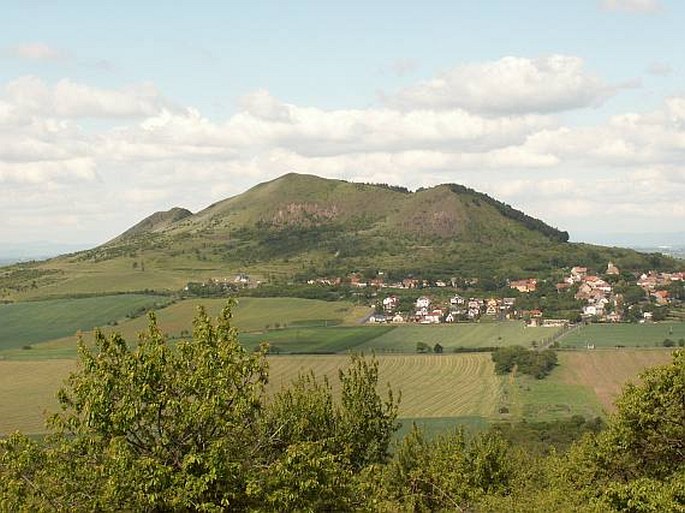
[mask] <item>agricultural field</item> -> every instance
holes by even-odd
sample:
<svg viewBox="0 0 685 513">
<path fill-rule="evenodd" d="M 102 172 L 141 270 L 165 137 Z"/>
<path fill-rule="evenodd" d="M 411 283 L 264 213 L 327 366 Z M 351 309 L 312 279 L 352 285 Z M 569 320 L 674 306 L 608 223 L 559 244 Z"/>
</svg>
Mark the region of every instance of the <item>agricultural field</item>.
<svg viewBox="0 0 685 513">
<path fill-rule="evenodd" d="M 246 336 L 245 344 L 254 345 L 271 338 L 271 334 L 281 335 L 286 332 L 295 339 L 299 339 L 298 330 L 320 332 L 330 326 L 357 325 L 354 329 L 364 329 L 357 324 L 370 312 L 368 308 L 355 306 L 350 303 L 284 298 L 241 298 L 234 312 L 234 325 Z M 55 300 L 31 303 L 19 303 L 13 306 L 34 305 L 24 315 L 19 317 L 15 330 L 40 329 L 46 342 L 33 345 L 30 351 L 18 349 L 26 342 L 12 345 L 1 346 L 5 351 L 0 350 L 0 356 L 12 359 L 61 358 L 75 357 L 76 331 L 80 328 L 69 325 L 63 331 L 53 332 L 50 323 L 34 323 L 30 312 L 35 311 L 40 319 L 47 316 L 41 307 L 55 305 L 78 305 L 83 313 L 84 305 L 102 306 L 94 301 L 104 298 L 90 298 L 86 300 Z M 192 327 L 192 320 L 199 306 L 203 305 L 210 316 L 216 316 L 226 304 L 226 299 L 194 299 L 176 302 L 157 311 L 156 315 L 161 329 L 172 338 L 187 336 Z M 105 325 L 111 320 L 120 319 L 124 314 L 118 317 L 112 314 L 98 322 L 94 322 L 84 329 L 83 337 L 87 341 L 92 340 L 92 333 L 84 331 L 100 325 L 105 333 L 116 331 L 132 344 L 137 340 L 137 335 L 147 327 L 148 319 L 144 316 L 117 322 L 116 326 Z M 334 332 L 325 332 L 325 340 L 332 339 L 331 344 L 336 344 L 343 334 L 336 339 Z M 284 326 L 298 327 L 296 331 L 272 329 Z M 72 312 L 74 318 L 78 318 L 79 310 L 75 308 Z M 356 344 L 365 338 L 355 337 L 352 343 Z M 130 296 L 108 296 L 112 298 L 122 298 Z M 312 335 L 302 341 L 311 341 Z M 4 307 L 0 305 L 0 318 Z M 76 304 L 68 301 L 85 301 Z M 342 351 L 347 349 L 346 345 L 340 347 Z"/>
<path fill-rule="evenodd" d="M 508 377 L 504 382 L 503 403 L 513 417 L 534 420 L 548 420 L 579 415 L 589 418 L 606 415 L 614 410 L 614 401 L 628 381 L 637 381 L 639 373 L 647 368 L 666 363 L 671 359 L 671 351 L 660 349 L 649 350 L 627 349 L 574 352 L 558 352 L 558 366 L 549 376 L 542 380 L 537 380 L 527 376 Z"/>
<path fill-rule="evenodd" d="M 536 380 L 526 376 L 496 376 L 489 353 L 437 354 L 378 354 L 381 392 L 389 382 L 394 392 L 401 392 L 400 416 L 406 429 L 414 422 L 432 431 L 439 431 L 460 424 L 477 430 L 496 420 L 549 420 L 579 415 L 589 418 L 602 416 L 611 411 L 613 401 L 626 381 L 637 378 L 637 374 L 647 367 L 666 362 L 671 358 L 668 350 L 600 350 L 559 353 L 559 365 L 545 380 Z M 76 365 L 75 359 L 37 359 L 24 361 L 0 360 L 0 435 L 17 429 L 30 433 L 43 433 L 43 411 L 56 409 L 55 394 L 63 380 Z M 343 355 L 279 355 L 268 357 L 270 381 L 267 392 L 271 394 L 292 382 L 300 372 L 314 371 L 318 377 L 327 377 L 334 391 L 338 391 L 338 371 L 349 363 L 348 357 Z"/>
<path fill-rule="evenodd" d="M 432 348 L 436 343 L 442 345 L 446 353 L 458 348 L 476 348 L 500 346 L 521 345 L 529 348 L 533 342 L 540 343 L 549 339 L 559 333 L 560 328 L 527 327 L 523 321 L 504 321 L 502 322 L 460 323 L 448 325 L 399 325 L 394 329 L 360 346 L 363 350 L 374 350 L 378 352 L 415 352 L 417 342 L 424 342 Z"/>
<path fill-rule="evenodd" d="M 69 360 L 6 361 L 0 361 L 0 435 L 20 430 L 26 433 L 40 433 L 45 431 L 45 411 L 56 412 L 58 406 L 56 395 L 64 380 L 72 370 L 76 368 L 76 361 Z"/>
<path fill-rule="evenodd" d="M 629 381 L 637 382 L 639 373 L 649 367 L 668 363 L 671 359 L 671 350 L 666 349 L 638 350 L 620 349 L 622 350 L 600 350 L 577 352 L 559 352 L 560 364 L 558 369 L 553 372 L 554 380 L 569 386 L 581 386 L 592 390 L 595 396 L 605 410 L 610 411 L 614 409 L 613 402 L 620 392 L 622 387 Z"/>
<path fill-rule="evenodd" d="M 488 353 L 472 353 L 468 354 L 418 355 L 377 355 L 379 366 L 379 381 L 383 390 L 388 382 L 395 392 L 401 392 L 400 416 L 411 418 L 456 417 L 468 416 L 492 418 L 495 414 L 500 392 L 500 378 L 494 374 L 494 366 Z M 317 376 L 327 376 L 334 392 L 338 391 L 338 370 L 348 364 L 348 358 L 340 355 L 326 355 L 304 356 L 275 356 L 269 358 L 270 372 L 270 391 L 276 390 L 296 378 L 299 372 L 314 371 Z"/>
<path fill-rule="evenodd" d="M 591 324 L 579 327 L 559 338 L 560 348 L 586 348 L 589 344 L 599 348 L 632 347 L 663 347 L 664 339 L 671 339 L 677 346 L 679 339 L 685 341 L 685 322 L 663 322 L 659 323 L 631 324 Z"/>
<path fill-rule="evenodd" d="M 97 326 L 101 326 L 124 319 L 127 315 L 131 315 L 148 308 L 160 307 L 168 303 L 169 299 L 163 296 L 134 294 L 119 295 L 72 299 L 59 299 L 36 302 L 29 302 L 0 305 L 0 350 L 17 348 L 67 336 L 73 336 L 76 332 L 90 330 Z"/>
</svg>

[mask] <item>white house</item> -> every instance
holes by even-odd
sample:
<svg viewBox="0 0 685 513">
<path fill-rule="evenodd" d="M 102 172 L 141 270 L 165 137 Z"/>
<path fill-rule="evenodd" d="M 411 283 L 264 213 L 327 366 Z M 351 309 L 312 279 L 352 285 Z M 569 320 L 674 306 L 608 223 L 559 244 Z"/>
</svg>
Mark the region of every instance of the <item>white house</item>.
<svg viewBox="0 0 685 513">
<path fill-rule="evenodd" d="M 427 308 L 431 305 L 431 301 L 428 297 L 424 296 L 421 296 L 416 300 L 416 304 L 415 305 L 417 309 Z"/>
</svg>

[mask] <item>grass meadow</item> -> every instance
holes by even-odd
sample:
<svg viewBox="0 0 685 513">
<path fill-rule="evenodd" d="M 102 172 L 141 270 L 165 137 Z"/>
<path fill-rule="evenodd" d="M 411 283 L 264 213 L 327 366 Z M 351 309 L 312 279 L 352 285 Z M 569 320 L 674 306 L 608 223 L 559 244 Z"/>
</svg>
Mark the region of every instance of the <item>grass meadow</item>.
<svg viewBox="0 0 685 513">
<path fill-rule="evenodd" d="M 589 344 L 594 344 L 595 348 L 613 348 L 618 346 L 629 347 L 663 347 L 663 341 L 668 338 L 677 343 L 680 339 L 685 340 L 685 322 L 663 322 L 659 323 L 631 324 L 591 324 L 579 327 L 571 331 L 559 339 L 560 347 L 565 348 L 585 348 Z"/>
<path fill-rule="evenodd" d="M 587 417 L 602 416 L 611 411 L 613 401 L 627 380 L 635 380 L 638 374 L 647 367 L 670 361 L 670 352 L 666 350 L 623 350 L 559 352 L 559 365 L 545 380 L 536 380 L 526 376 L 495 376 L 489 353 L 433 354 L 378 354 L 381 393 L 390 384 L 395 393 L 401 393 L 400 416 L 406 430 L 414 422 L 434 432 L 461 424 L 477 430 L 496 420 L 549 420 L 579 415 Z M 30 433 L 44 433 L 43 411 L 56 411 L 55 395 L 62 382 L 76 365 L 75 359 L 36 359 L 22 361 L 0 360 L 0 434 L 18 430 Z M 270 381 L 267 391 L 270 395 L 293 381 L 299 373 L 313 371 L 321 378 L 327 377 L 335 394 L 339 393 L 338 372 L 350 362 L 346 355 L 276 355 L 268 357 Z"/>
<path fill-rule="evenodd" d="M 489 353 L 453 353 L 453 349 L 521 344 L 528 347 L 558 333 L 555 328 L 526 328 L 518 322 L 460 324 L 441 326 L 379 326 L 359 324 L 370 310 L 347 303 L 285 298 L 242 298 L 234 313 L 234 321 L 243 343 L 249 347 L 265 340 L 284 353 L 376 352 L 382 386 L 389 382 L 394 390 L 402 394 L 400 413 L 406 429 L 414 422 L 433 431 L 460 424 L 479 429 L 495 420 L 547 420 L 579 414 L 588 417 L 607 414 L 622 386 L 646 367 L 669 361 L 670 351 L 662 349 L 611 349 L 560 351 L 558 367 L 544 381 L 522 376 L 495 376 Z M 75 331 L 123 318 L 130 311 L 166 300 L 157 296 L 125 295 L 4 305 L 0 309 L 0 434 L 17 429 L 30 433 L 43 432 L 43 411 L 56 408 L 55 394 L 63 380 L 75 366 Z M 616 345 L 615 340 L 621 340 L 623 345 L 651 345 L 668 336 L 677 341 L 685 323 L 674 324 L 589 326 L 575 330 L 561 339 L 563 347 L 584 347 L 586 337 L 592 337 L 596 347 Z M 319 376 L 326 376 L 336 392 L 338 371 L 350 361 L 345 354 L 280 354 L 269 356 L 271 394 L 292 381 L 301 372 L 313 371 Z M 156 311 L 161 328 L 173 337 L 186 336 L 198 306 L 203 304 L 210 315 L 216 315 L 226 302 L 222 299 L 183 300 Z M 106 330 L 119 330 L 131 344 L 148 323 L 144 316 L 118 322 L 118 326 L 106 326 Z M 444 354 L 415 354 L 416 342 L 441 343 Z M 32 349 L 21 349 L 30 342 Z"/>
<path fill-rule="evenodd" d="M 168 303 L 168 298 L 162 296 L 131 294 L 118 295 L 72 299 L 58 299 L 36 302 L 29 302 L 0 305 L 0 350 L 17 348 L 67 336 L 73 336 L 76 332 L 90 330 L 97 326 L 103 326 L 111 322 L 120 321 L 129 314 L 144 309 Z"/>
<path fill-rule="evenodd" d="M 528 328 L 523 321 L 504 321 L 502 322 L 463 323 L 437 325 L 399 325 L 392 330 L 361 345 L 363 350 L 374 350 L 378 352 L 415 352 L 417 342 L 423 342 L 432 347 L 437 343 L 441 344 L 446 352 L 459 348 L 476 348 L 500 346 L 521 345 L 529 348 L 532 342 L 540 342 L 557 334 L 560 328 Z"/>
</svg>

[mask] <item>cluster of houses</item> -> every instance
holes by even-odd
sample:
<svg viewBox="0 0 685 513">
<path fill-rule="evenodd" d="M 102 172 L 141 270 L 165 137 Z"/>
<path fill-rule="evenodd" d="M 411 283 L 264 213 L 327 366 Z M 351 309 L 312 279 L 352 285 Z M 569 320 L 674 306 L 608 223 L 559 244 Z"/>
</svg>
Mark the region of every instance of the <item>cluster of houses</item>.
<svg viewBox="0 0 685 513">
<path fill-rule="evenodd" d="M 622 320 L 622 311 L 626 305 L 623 304 L 623 297 L 619 294 L 615 294 L 611 284 L 601 277 L 589 273 L 586 267 L 573 267 L 569 276 L 555 286 L 561 292 L 574 286 L 578 286 L 574 298 L 583 302 L 582 317 L 586 319 L 590 318 L 610 322 L 618 322 Z M 657 305 L 666 305 L 670 303 L 669 293 L 667 289 L 672 283 L 685 281 L 685 272 L 665 273 L 650 272 L 641 274 L 635 283 L 645 291 L 645 296 L 651 297 Z M 604 276 L 620 275 L 620 271 L 615 264 L 609 262 Z M 644 312 L 643 316 L 645 320 L 651 319 L 651 312 Z"/>
<path fill-rule="evenodd" d="M 421 296 L 411 305 L 403 305 L 400 312 L 400 298 L 390 293 L 377 306 L 377 311 L 368 320 L 372 323 L 401 323 L 412 322 L 422 324 L 452 323 L 458 321 L 475 321 L 485 316 L 495 319 L 525 318 L 531 326 L 555 326 L 569 324 L 567 320 L 543 318 L 543 312 L 538 309 L 525 311 L 515 309 L 516 297 L 489 298 L 465 297 L 456 294 L 447 301 L 435 301 L 427 296 Z M 582 302 L 581 318 L 585 320 L 595 320 L 607 322 L 618 322 L 623 320 L 624 305 L 622 294 L 615 294 L 608 277 L 620 275 L 620 270 L 613 262 L 609 262 L 602 276 L 594 275 L 586 267 L 574 266 L 563 280 L 555 285 L 558 293 L 574 291 L 574 299 Z M 673 282 L 685 281 L 685 272 L 665 273 L 650 272 L 641 275 L 636 283 L 660 306 L 670 303 L 668 288 Z M 350 283 L 356 287 L 367 287 L 409 289 L 435 286 L 440 287 L 455 285 L 442 282 L 431 284 L 424 280 L 409 278 L 386 286 L 381 278 L 363 283 L 357 274 Z M 536 291 L 539 284 L 536 278 L 509 281 L 510 288 L 524 294 Z M 652 314 L 645 311 L 644 319 L 649 320 Z"/>
<path fill-rule="evenodd" d="M 381 308 L 369 318 L 368 323 L 401 323 L 412 322 L 422 324 L 430 324 L 451 323 L 463 320 L 475 320 L 484 315 L 500 319 L 510 319 L 514 314 L 515 298 L 465 298 L 459 295 L 454 295 L 447 301 L 437 302 L 427 296 L 421 296 L 411 305 L 411 310 L 407 313 L 400 312 L 400 298 L 395 295 L 388 295 L 380 303 Z"/>
</svg>

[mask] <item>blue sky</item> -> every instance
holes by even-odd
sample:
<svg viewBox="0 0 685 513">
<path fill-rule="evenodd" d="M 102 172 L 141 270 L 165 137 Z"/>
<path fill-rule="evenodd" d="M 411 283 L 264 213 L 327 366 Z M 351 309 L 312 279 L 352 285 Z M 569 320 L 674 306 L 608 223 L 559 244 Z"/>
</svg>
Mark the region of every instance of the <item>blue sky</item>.
<svg viewBox="0 0 685 513">
<path fill-rule="evenodd" d="M 483 191 L 571 232 L 573 237 L 600 240 L 606 233 L 683 232 L 685 180 L 685 87 L 682 25 L 685 3 L 662 0 L 358 2 L 106 2 L 50 2 L 37 0 L 4 4 L 0 52 L 0 245 L 39 240 L 88 244 L 106 241 L 151 212 L 179 205 L 194 210 L 292 170 L 351 180 L 388 182 L 414 187 L 456 181 Z"/>
</svg>

